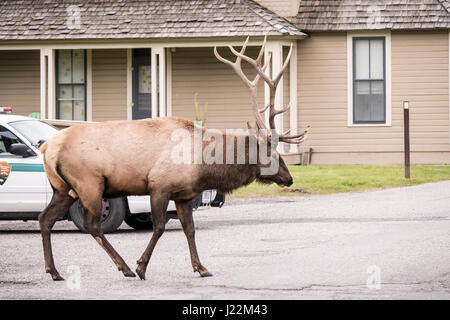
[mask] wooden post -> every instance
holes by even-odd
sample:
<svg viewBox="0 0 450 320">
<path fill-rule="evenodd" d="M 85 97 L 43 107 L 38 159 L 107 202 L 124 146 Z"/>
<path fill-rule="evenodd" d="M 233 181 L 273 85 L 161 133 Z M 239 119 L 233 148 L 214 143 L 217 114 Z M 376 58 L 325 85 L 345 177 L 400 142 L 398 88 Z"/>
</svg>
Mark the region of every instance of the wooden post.
<svg viewBox="0 0 450 320">
<path fill-rule="evenodd" d="M 406 179 L 410 179 L 410 144 L 409 113 L 409 104 L 408 100 L 403 102 L 404 112 L 404 146 L 405 168 L 405 177 Z"/>
<path fill-rule="evenodd" d="M 157 56 L 159 52 L 160 52 L 158 47 L 153 46 L 151 49 L 151 118 L 156 118 L 159 116 L 158 111 L 158 94 L 157 90 L 158 86 L 157 69 Z"/>
<path fill-rule="evenodd" d="M 159 117 L 166 117 L 167 115 L 166 92 L 166 62 L 165 55 L 166 51 L 165 48 L 161 48 L 158 53 L 159 61 L 159 66 L 158 64 L 159 69 L 158 73 L 159 79 L 158 78 L 159 90 L 159 100 L 158 104 L 159 108 Z"/>
<path fill-rule="evenodd" d="M 46 118 L 47 108 L 47 85 L 48 81 L 47 77 L 48 65 L 48 58 L 46 55 L 46 50 L 44 49 L 40 49 L 40 116 L 41 120 Z"/>
<path fill-rule="evenodd" d="M 48 63 L 47 78 L 48 82 L 47 87 L 47 104 L 48 108 L 47 113 L 47 118 L 50 119 L 56 119 L 57 117 L 56 113 L 55 100 L 55 50 L 51 49 L 48 49 Z"/>
<path fill-rule="evenodd" d="M 297 81 L 297 72 L 298 68 L 297 59 L 297 40 L 293 41 L 292 56 L 289 67 L 289 75 L 290 79 L 289 83 L 290 87 L 290 92 L 289 96 L 290 100 L 290 108 L 289 112 L 290 118 L 290 129 L 291 129 L 290 133 L 294 135 L 298 134 L 298 107 L 297 102 L 298 104 L 297 94 L 298 90 Z M 289 152 L 294 153 L 299 153 L 299 148 L 298 144 L 290 144 L 290 148 Z"/>
<path fill-rule="evenodd" d="M 127 51 L 127 76 L 126 74 L 127 79 L 126 83 L 127 83 L 126 87 L 127 111 L 127 120 L 132 120 L 133 97 L 132 92 L 132 78 L 133 74 L 132 59 L 132 48 L 128 48 Z"/>
</svg>

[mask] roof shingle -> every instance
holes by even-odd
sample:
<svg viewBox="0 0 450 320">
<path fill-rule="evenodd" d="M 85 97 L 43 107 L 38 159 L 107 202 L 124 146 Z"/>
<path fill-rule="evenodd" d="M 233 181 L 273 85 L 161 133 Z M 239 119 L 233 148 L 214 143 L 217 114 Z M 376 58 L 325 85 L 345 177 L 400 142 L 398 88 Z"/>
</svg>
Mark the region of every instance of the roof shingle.
<svg viewBox="0 0 450 320">
<path fill-rule="evenodd" d="M 395 30 L 408 29 L 448 29 L 450 26 L 450 0 L 301 0 L 298 15 L 291 20 L 300 30 L 311 31 L 367 30 L 384 29 L 391 29 Z"/>
<path fill-rule="evenodd" d="M 137 39 L 248 36 L 261 36 L 266 34 L 270 36 L 279 36 L 283 35 L 298 36 L 304 35 L 291 23 L 250 0 L 2 0 L 0 4 L 0 40 L 49 40 L 72 39 Z M 70 24 L 77 12 L 68 8 L 74 5 L 79 8 L 80 28 L 73 28 L 74 24 Z"/>
</svg>

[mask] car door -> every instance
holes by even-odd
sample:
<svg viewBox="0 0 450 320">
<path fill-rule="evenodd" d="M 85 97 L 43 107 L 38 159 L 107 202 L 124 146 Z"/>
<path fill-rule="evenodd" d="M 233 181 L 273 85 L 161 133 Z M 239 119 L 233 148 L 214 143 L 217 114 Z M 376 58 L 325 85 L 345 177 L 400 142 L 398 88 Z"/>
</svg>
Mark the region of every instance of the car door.
<svg viewBox="0 0 450 320">
<path fill-rule="evenodd" d="M 18 156 L 10 153 L 9 149 L 12 143 L 24 143 L 11 129 L 0 125 L 0 214 L 3 212 L 38 212 L 44 210 L 46 203 L 46 177 L 41 157 L 37 152 L 34 156 L 26 157 Z"/>
</svg>

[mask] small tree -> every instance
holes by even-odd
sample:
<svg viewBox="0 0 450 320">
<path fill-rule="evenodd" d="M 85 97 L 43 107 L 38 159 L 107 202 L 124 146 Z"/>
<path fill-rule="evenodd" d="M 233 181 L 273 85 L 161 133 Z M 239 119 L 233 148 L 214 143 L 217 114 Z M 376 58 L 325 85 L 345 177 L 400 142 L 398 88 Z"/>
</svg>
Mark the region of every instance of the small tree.
<svg viewBox="0 0 450 320">
<path fill-rule="evenodd" d="M 199 125 L 203 126 L 206 124 L 207 118 L 207 111 L 208 105 L 205 103 L 203 107 L 200 107 L 197 97 L 198 95 L 197 91 L 194 95 L 195 116 L 195 123 Z"/>
</svg>

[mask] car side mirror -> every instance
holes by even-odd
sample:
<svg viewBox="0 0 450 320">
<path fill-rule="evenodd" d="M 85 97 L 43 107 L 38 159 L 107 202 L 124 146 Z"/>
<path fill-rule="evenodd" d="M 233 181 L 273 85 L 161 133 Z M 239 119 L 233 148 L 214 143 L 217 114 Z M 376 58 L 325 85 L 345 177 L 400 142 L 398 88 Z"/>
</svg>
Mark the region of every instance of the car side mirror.
<svg viewBox="0 0 450 320">
<path fill-rule="evenodd" d="M 12 154 L 24 157 L 29 157 L 34 155 L 34 153 L 29 147 L 24 144 L 20 143 L 15 143 L 10 145 L 9 152 Z"/>
</svg>

